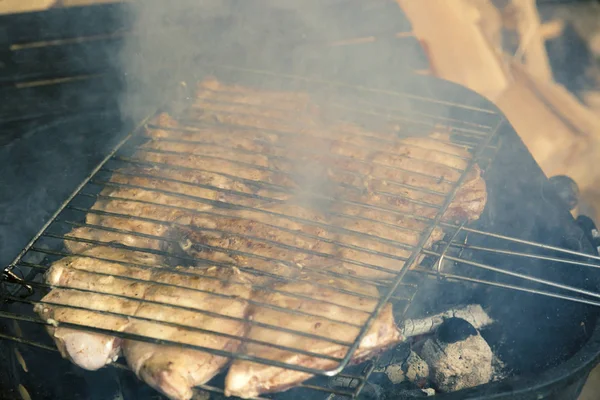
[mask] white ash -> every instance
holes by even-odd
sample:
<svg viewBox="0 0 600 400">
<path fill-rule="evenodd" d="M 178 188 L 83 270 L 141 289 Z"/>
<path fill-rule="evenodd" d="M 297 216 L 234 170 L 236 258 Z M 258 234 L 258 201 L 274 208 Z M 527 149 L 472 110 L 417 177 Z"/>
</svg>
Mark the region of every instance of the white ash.
<svg viewBox="0 0 600 400">
<path fill-rule="evenodd" d="M 340 389 L 340 388 L 345 390 L 349 389 L 354 391 L 360 383 L 360 380 L 350 376 L 335 376 L 330 379 L 328 383 L 330 387 Z"/>
<path fill-rule="evenodd" d="M 451 309 L 443 313 L 420 319 L 411 319 L 405 320 L 401 327 L 401 331 L 404 337 L 410 337 L 427 334 L 434 331 L 446 320 L 450 318 L 460 318 L 465 320 L 478 330 L 493 323 L 494 322 L 480 305 L 473 304 L 458 308 Z"/>
<path fill-rule="evenodd" d="M 386 367 L 384 371 L 388 378 L 393 384 L 397 384 L 407 380 L 417 384 L 425 379 L 429 378 L 429 365 L 418 355 L 415 352 L 411 351 L 409 355 L 403 363 L 393 364 Z"/>
<path fill-rule="evenodd" d="M 509 376 L 509 372 L 504 362 L 500 360 L 495 354 L 492 361 L 492 365 L 493 373 L 491 381 L 499 381 L 504 379 L 508 377 Z"/>
<path fill-rule="evenodd" d="M 417 382 L 429 376 L 429 367 L 427 363 L 420 357 L 416 353 L 411 351 L 411 353 L 406 362 L 406 376 L 409 381 Z"/>
<path fill-rule="evenodd" d="M 397 364 L 393 364 L 386 367 L 384 371 L 388 378 L 393 384 L 397 384 L 403 382 L 406 378 L 405 372 L 404 371 L 402 367 L 402 365 Z"/>
<path fill-rule="evenodd" d="M 467 322 L 458 318 L 454 318 L 445 322 L 438 330 L 434 338 L 430 338 L 425 342 L 421 351 L 421 357 L 428 363 L 431 370 L 431 379 L 440 392 L 450 392 L 472 387 L 487 383 L 492 379 L 493 371 L 492 363 L 494 356 L 490 347 L 480 334 Z"/>
<path fill-rule="evenodd" d="M 204 390 L 196 389 L 194 392 L 193 396 L 191 400 L 210 400 L 211 396 L 210 397 L 210 392 Z"/>
</svg>

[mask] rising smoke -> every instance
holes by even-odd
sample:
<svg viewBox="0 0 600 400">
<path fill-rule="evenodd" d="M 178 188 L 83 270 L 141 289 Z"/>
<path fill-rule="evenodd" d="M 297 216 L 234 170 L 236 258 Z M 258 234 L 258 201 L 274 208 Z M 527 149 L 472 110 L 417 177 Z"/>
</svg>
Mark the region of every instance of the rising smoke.
<svg viewBox="0 0 600 400">
<path fill-rule="evenodd" d="M 330 102 L 331 97 L 322 93 L 322 88 L 299 81 L 292 81 L 231 72 L 220 65 L 271 71 L 302 76 L 323 76 L 330 79 L 349 80 L 361 84 L 368 82 L 386 88 L 400 71 L 399 63 L 423 58 L 410 45 L 400 54 L 394 54 L 387 49 L 389 36 L 404 29 L 401 15 L 393 2 L 380 2 L 364 3 L 333 0 L 326 2 L 315 1 L 265 0 L 256 1 L 238 0 L 221 1 L 217 0 L 181 0 L 176 2 L 153 2 L 151 7 L 145 2 L 129 4 L 134 34 L 128 37 L 122 49 L 120 60 L 127 84 L 120 106 L 124 116 L 135 121 L 140 121 L 159 106 L 169 102 L 180 81 L 186 80 L 191 88 L 195 82 L 212 75 L 226 82 L 246 84 L 272 90 L 309 92 L 323 103 Z M 304 192 L 326 193 L 330 185 L 324 177 L 326 171 L 320 168 L 300 163 L 295 166 L 302 202 L 308 201 Z M 329 44 L 359 37 L 380 34 L 385 38 L 362 46 L 329 46 Z M 347 93 L 348 101 L 365 102 L 355 93 Z M 386 11 L 387 6 L 393 7 L 393 14 Z M 347 117 L 356 120 L 356 116 L 351 113 Z"/>
<path fill-rule="evenodd" d="M 387 88 L 395 82 L 402 82 L 401 76 L 407 68 L 417 69 L 424 68 L 426 60 L 416 41 L 405 41 L 400 44 L 394 37 L 394 32 L 410 29 L 394 2 L 367 2 L 331 0 L 324 2 L 313 0 L 298 1 L 284 0 L 228 0 L 181 0 L 173 2 L 134 2 L 128 5 L 134 34 L 127 37 L 121 50 L 120 67 L 127 78 L 128 86 L 121 104 L 124 115 L 138 117 L 140 108 L 147 104 L 165 102 L 165 96 L 178 80 L 199 80 L 214 72 L 221 76 L 228 74 L 217 66 L 224 65 L 274 71 L 305 76 L 324 76 Z M 372 35 L 380 36 L 377 41 L 359 46 L 327 46 L 331 43 Z M 260 83 L 277 90 L 282 82 L 272 81 Z M 287 84 L 279 89 L 289 89 L 291 85 Z"/>
</svg>

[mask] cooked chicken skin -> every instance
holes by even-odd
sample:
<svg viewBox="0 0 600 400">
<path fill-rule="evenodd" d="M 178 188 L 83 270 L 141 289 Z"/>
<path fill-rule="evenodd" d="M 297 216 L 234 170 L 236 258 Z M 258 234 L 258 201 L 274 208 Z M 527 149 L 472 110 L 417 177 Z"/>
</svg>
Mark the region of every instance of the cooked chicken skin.
<svg viewBox="0 0 600 400">
<path fill-rule="evenodd" d="M 475 164 L 473 169 L 468 176 L 466 181 L 459 187 L 455 196 L 444 215 L 444 220 L 449 221 L 462 221 L 466 220 L 471 221 L 478 219 L 483 212 L 487 201 L 487 190 L 485 181 L 481 176 L 481 169 Z"/>
<path fill-rule="evenodd" d="M 279 327 L 351 343 L 356 339 L 359 328 L 347 324 L 363 325 L 375 306 L 378 294 L 376 288 L 365 284 L 345 279 L 325 279 L 319 276 L 305 274 L 300 282 L 278 284 L 273 287 L 283 293 L 254 292 L 253 300 L 293 310 L 303 311 L 316 315 L 313 317 L 296 315 L 260 306 L 251 306 L 250 315 L 253 321 L 274 325 Z M 307 355 L 254 343 L 247 343 L 245 350 L 246 354 L 281 362 L 317 369 L 333 369 L 340 362 L 319 357 L 323 355 L 340 358 L 344 357 L 348 350 L 347 346 L 316 338 L 307 337 L 257 326 L 253 326 L 248 333 L 248 338 L 313 353 L 316 355 Z M 226 378 L 225 394 L 247 398 L 255 397 L 263 393 L 285 390 L 311 377 L 311 374 L 242 360 L 235 360 L 230 368 Z M 373 323 L 354 355 L 354 359 L 361 360 L 396 343 L 401 340 L 401 335 L 396 327 L 392 313 L 392 307 L 388 304 Z M 356 296 L 339 293 L 335 288 L 348 290 L 360 294 Z M 292 296 L 295 294 L 307 296 L 315 300 L 308 300 Z M 333 288 L 319 287 L 316 283 L 325 284 Z M 371 296 L 365 298 L 359 295 Z"/>
</svg>

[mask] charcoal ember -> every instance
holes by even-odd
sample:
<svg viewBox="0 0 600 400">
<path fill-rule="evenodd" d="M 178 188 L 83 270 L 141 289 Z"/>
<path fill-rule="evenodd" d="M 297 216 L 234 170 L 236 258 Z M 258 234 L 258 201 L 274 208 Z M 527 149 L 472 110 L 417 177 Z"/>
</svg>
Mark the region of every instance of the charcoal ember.
<svg viewBox="0 0 600 400">
<path fill-rule="evenodd" d="M 390 381 L 395 384 L 397 384 L 406 380 L 410 381 L 420 386 L 426 381 L 429 375 L 429 365 L 418 355 L 415 352 L 411 351 L 407 358 L 401 363 L 389 365 L 385 368 L 385 373 Z"/>
<path fill-rule="evenodd" d="M 375 368 L 376 371 L 384 371 L 387 366 L 393 364 L 401 364 L 410 356 L 411 352 L 411 344 L 406 341 L 400 343 L 395 347 L 383 353 L 377 360 Z"/>
<path fill-rule="evenodd" d="M 388 391 L 381 385 L 369 381 L 365 383 L 357 398 L 363 400 L 380 400 L 385 399 L 385 393 Z M 341 376 L 332 378 L 330 387 L 335 390 L 339 390 L 348 393 L 356 392 L 357 388 L 360 383 L 358 379 L 349 378 Z M 348 399 L 348 396 L 344 394 L 331 394 L 326 400 L 337 400 Z"/>
<path fill-rule="evenodd" d="M 375 366 L 375 373 L 383 375 L 383 379 L 390 382 L 394 385 L 404 382 L 409 382 L 421 388 L 427 380 L 429 373 L 429 369 L 427 364 L 418 354 L 411 350 L 411 344 L 408 342 L 402 342 L 393 349 L 386 352 L 379 357 Z"/>
<path fill-rule="evenodd" d="M 356 378 L 352 376 L 348 376 L 344 375 L 345 376 L 335 376 L 330 379 L 328 383 L 330 388 L 346 391 L 355 391 L 361 383 L 360 379 Z"/>
<path fill-rule="evenodd" d="M 421 352 L 421 356 L 428 364 L 431 370 L 431 377 L 435 386 L 442 392 L 450 392 L 487 383 L 491 380 L 493 372 L 492 362 L 493 356 L 491 348 L 475 328 L 468 322 L 459 318 L 450 318 L 439 327 L 434 337 L 427 340 L 423 345 Z"/>
<path fill-rule="evenodd" d="M 477 336 L 478 332 L 472 324 L 465 319 L 454 317 L 445 320 L 436 331 L 436 337 L 440 342 L 450 344 L 466 340 L 467 339 L 472 336 Z"/>
</svg>

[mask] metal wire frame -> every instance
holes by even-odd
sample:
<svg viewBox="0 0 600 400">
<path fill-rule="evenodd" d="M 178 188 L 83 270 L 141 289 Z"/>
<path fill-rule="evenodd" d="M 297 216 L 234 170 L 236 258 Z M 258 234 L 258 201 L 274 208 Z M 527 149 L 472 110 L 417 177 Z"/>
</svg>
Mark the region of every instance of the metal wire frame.
<svg viewBox="0 0 600 400">
<path fill-rule="evenodd" d="M 545 285 L 594 297 L 600 297 L 598 293 L 580 289 L 566 285 L 552 282 L 527 275 L 514 273 L 500 269 L 496 267 L 483 264 L 450 256 L 446 256 L 448 260 L 461 263 L 520 278 Z M 600 268 L 600 264 L 534 254 L 489 248 L 468 245 L 450 242 L 446 246 L 465 248 L 473 250 L 492 252 L 497 254 L 519 256 L 588 267 L 596 268 Z M 550 292 L 518 287 L 512 285 L 474 279 L 473 278 L 444 273 L 437 275 L 453 279 L 486 284 L 534 293 L 590 304 L 598 305 L 600 303 L 580 298 L 572 297 Z M 457 233 L 461 230 L 468 232 L 499 238 L 517 243 L 526 244 L 539 248 L 557 251 L 590 259 L 600 260 L 600 257 L 595 256 L 588 254 L 518 239 L 476 230 L 462 226 L 459 226 Z M 432 256 L 444 258 L 445 254 L 424 249 L 423 253 Z M 450 228 L 457 228 L 455 225 L 444 223 L 442 221 L 441 225 Z"/>
<path fill-rule="evenodd" d="M 410 251 L 410 255 L 402 258 L 353 245 L 346 244 L 341 241 L 329 241 L 333 244 L 369 253 L 383 256 L 404 262 L 404 266 L 399 272 L 387 270 L 395 275 L 390 283 L 383 284 L 374 280 L 328 271 L 319 271 L 306 267 L 311 271 L 320 274 L 366 282 L 378 286 L 382 294 L 377 300 L 377 305 L 367 318 L 364 324 L 360 326 L 360 330 L 355 341 L 351 343 L 296 331 L 292 333 L 342 345 L 348 348 L 346 355 L 342 358 L 329 357 L 294 348 L 285 348 L 299 353 L 322 358 L 328 358 L 339 362 L 336 368 L 325 370 L 320 370 L 288 364 L 232 352 L 203 348 L 196 346 L 143 337 L 126 333 L 107 331 L 97 328 L 78 326 L 74 327 L 131 339 L 153 342 L 159 344 L 181 345 L 185 347 L 238 359 L 245 359 L 319 375 L 336 375 L 347 365 L 371 323 L 388 301 L 392 300 L 395 302 L 406 301 L 406 308 L 413 297 L 393 296 L 399 287 L 408 288 L 412 286 L 403 282 L 409 266 L 416 261 L 434 228 L 440 224 L 442 215 L 448 207 L 461 184 L 466 178 L 468 172 L 481 158 L 485 151 L 492 146 L 492 141 L 502 121 L 500 117 L 497 125 L 493 127 L 485 127 L 484 132 L 470 129 L 459 133 L 466 138 L 463 142 L 464 146 L 472 148 L 474 152 L 473 158 L 468 160 L 467 167 L 456 181 L 445 182 L 453 187 L 448 193 L 435 193 L 445 200 L 439 204 L 417 203 L 422 206 L 429 207 L 435 210 L 435 217 L 425 217 L 408 213 L 396 212 L 402 215 L 426 223 L 427 227 L 422 231 L 418 243 L 411 245 L 364 233 L 332 226 L 325 224 L 319 224 L 324 228 L 363 237 Z M 73 240 L 94 245 L 112 247 L 158 255 L 167 257 L 186 258 L 181 256 L 174 256 L 163 251 L 146 248 L 139 248 L 98 241 L 72 237 L 65 235 L 53 233 L 49 228 L 56 223 L 64 223 L 74 226 L 80 226 L 138 236 L 144 236 L 150 239 L 165 240 L 161 237 L 126 231 L 118 231 L 113 228 L 97 226 L 59 218 L 60 214 L 68 210 L 100 214 L 117 218 L 127 218 L 143 220 L 154 223 L 165 223 L 163 221 L 123 214 L 115 215 L 105 211 L 84 209 L 73 205 L 74 198 L 85 197 L 93 197 L 100 199 L 107 196 L 100 194 L 89 194 L 82 190 L 94 184 L 103 186 L 112 185 L 126 187 L 135 185 L 117 184 L 115 182 L 103 181 L 97 178 L 101 172 L 116 173 L 123 173 L 106 167 L 109 161 L 144 164 L 144 160 L 138 160 L 117 154 L 119 150 L 132 142 L 138 136 L 139 128 L 123 140 L 112 153 L 107 156 L 90 175 L 61 206 L 44 227 L 30 242 L 5 271 L 6 277 L 12 277 L 13 281 L 18 280 L 11 273 L 21 267 L 33 268 L 42 271 L 49 267 L 43 265 L 29 262 L 24 260 L 24 256 L 34 252 L 41 253 L 51 256 L 64 256 L 73 255 L 90 257 L 87 255 L 75 254 L 46 249 L 37 245 L 41 238 L 50 238 L 66 240 Z M 201 202 L 205 201 L 216 209 L 220 207 L 231 208 L 231 204 L 213 200 L 194 197 L 179 193 L 173 192 L 166 194 L 188 198 Z M 355 206 L 372 208 L 387 212 L 392 211 L 385 207 L 373 206 L 353 201 L 349 201 L 345 203 Z M 234 266 L 230 264 L 218 263 L 212 260 L 203 260 L 197 257 L 188 257 L 188 261 L 199 262 L 203 261 L 211 265 Z M 439 123 L 440 117 L 433 123 L 428 123 L 421 118 L 411 122 L 419 126 L 435 126 Z M 288 248 L 297 252 L 304 252 L 323 257 L 332 256 L 324 253 L 319 253 L 296 247 Z M 33 288 L 48 289 L 48 285 L 30 281 L 20 283 Z M 278 216 L 319 226 L 318 222 L 293 217 L 286 215 L 280 214 Z M 359 216 L 340 213 L 343 217 L 380 223 L 384 223 Z M 330 285 L 321 286 L 354 296 L 361 296 L 360 293 L 345 291 Z M 232 207 L 276 214 L 272 212 L 242 205 L 236 205 Z M 256 199 L 254 195 L 229 190 L 229 194 Z M 380 267 L 366 263 L 358 263 L 362 267 L 385 271 L 385 268 Z M 34 301 L 23 299 L 9 294 L 8 300 L 14 301 L 34 303 Z M 274 185 L 269 183 L 267 188 L 282 191 L 290 189 L 283 186 Z M 396 183 L 417 192 L 424 189 L 397 182 Z M 283 281 L 293 281 L 293 278 L 285 278 L 271 274 L 271 278 Z M 231 250 L 209 246 L 213 250 L 231 253 Z M 23 320 L 23 316 L 6 314 L 2 316 Z M 149 187 L 138 187 L 138 189 L 161 192 L 160 190 Z M 196 328 L 185 325 L 180 326 L 185 329 L 203 331 L 201 328 Z M 278 308 L 275 306 L 254 301 L 255 305 Z M 48 323 L 32 317 L 28 322 Z M 285 295 L 302 298 L 299 294 L 285 292 Z M 235 266 L 248 272 L 257 272 L 250 268 Z M 401 170 L 405 173 L 420 175 L 417 171 Z M 207 190 L 223 191 L 223 189 L 207 186 Z M 310 317 L 310 313 L 302 312 L 291 313 Z M 267 326 L 271 329 L 286 331 L 286 328 Z M 243 253 L 244 256 L 259 258 L 256 254 Z M 324 241 L 329 240 L 321 237 L 313 236 L 312 239 Z M 273 198 L 265 197 L 260 200 L 274 202 Z M 410 123 L 410 118 L 403 117 L 401 122 Z M 105 260 L 116 263 L 135 265 L 114 260 Z M 263 290 L 273 290 L 273 288 L 265 286 L 259 288 Z M 210 211 L 196 211 L 195 213 L 211 214 Z M 134 279 L 126 276 L 115 276 L 121 279 Z M 395 229 L 402 229 L 396 225 L 386 224 Z M 84 271 L 102 276 L 101 272 Z M 300 232 L 292 231 L 297 235 L 310 235 Z M 283 244 L 271 241 L 270 244 L 280 246 Z M 169 165 L 169 168 L 185 168 L 185 167 Z M 263 256 L 263 261 L 282 262 L 279 260 L 266 260 Z M 152 266 L 134 265 L 137 267 L 152 268 Z M 342 260 L 351 263 L 357 263 L 356 260 Z M 61 323 L 60 326 L 70 326 L 74 324 Z M 140 202 L 140 200 L 122 199 L 127 201 Z M 370 113 L 378 117 L 384 116 L 378 113 Z M 283 135 L 289 135 L 289 132 L 277 132 Z M 265 240 L 253 236 L 252 240 Z M 177 308 L 171 304 L 164 304 L 165 306 Z M 118 296 L 107 292 L 103 295 Z M 487 110 L 471 110 L 487 113 Z M 162 205 L 154 204 L 161 207 L 176 207 Z M 194 308 L 193 312 L 204 312 Z M 253 181 L 254 184 L 265 184 L 260 182 Z M 331 200 L 345 202 L 336 198 Z M 221 318 L 216 312 L 213 316 Z M 162 176 L 158 180 L 166 180 Z M 283 231 L 283 227 L 275 227 Z M 233 235 L 242 236 L 238 232 Z M 104 312 L 93 310 L 99 314 Z M 229 178 L 239 178 L 228 175 Z M 228 294 L 218 294 L 226 297 Z M 60 307 L 70 307 L 61 304 Z M 210 332 L 218 335 L 220 332 Z M 394 196 L 403 197 L 395 193 Z M 413 199 L 405 198 L 407 200 L 414 201 Z M 280 173 L 282 171 L 270 171 Z M 461 121 L 450 121 L 454 123 Z M 114 196 L 109 198 L 115 200 Z M 184 288 L 190 290 L 189 286 Z M 178 273 L 182 271 L 172 271 Z M 169 324 L 159 321 L 163 324 Z"/>
<path fill-rule="evenodd" d="M 490 253 L 497 254 L 505 258 L 510 257 L 515 257 L 523 259 L 532 259 L 552 262 L 569 266 L 576 266 L 586 268 L 600 269 L 600 256 L 596 255 L 531 241 L 483 231 L 465 226 L 459 226 L 441 223 L 451 229 L 455 229 L 454 239 L 444 242 L 444 252 L 423 250 L 423 253 L 434 257 L 442 258 L 455 264 L 494 273 L 496 276 L 514 278 L 523 281 L 522 285 L 493 280 L 476 278 L 465 273 L 458 273 L 451 271 L 444 271 L 442 267 L 437 272 L 418 267 L 414 269 L 414 272 L 450 281 L 479 284 L 529 293 L 596 306 L 600 306 L 600 292 L 589 290 L 558 282 L 500 268 L 496 266 L 474 261 L 463 256 L 463 250 L 469 250 L 476 253 Z M 480 235 L 500 240 L 515 245 L 528 246 L 530 250 L 538 251 L 551 251 L 557 253 L 564 254 L 565 258 L 547 254 L 510 250 L 467 244 L 468 235 Z M 451 248 L 462 250 L 457 255 L 450 255 L 446 252 Z M 548 289 L 539 289 L 527 286 L 526 283 L 540 285 Z M 454 240 L 462 232 L 467 234 L 462 241 Z M 574 256 L 578 259 L 566 258 L 566 256 Z M 444 264 L 440 262 L 440 266 Z"/>
<path fill-rule="evenodd" d="M 333 388 L 323 384 L 313 383 L 314 379 L 301 383 L 293 388 L 297 390 L 308 390 L 331 394 L 351 398 L 356 398 L 364 386 L 368 377 L 375 367 L 379 357 L 375 357 L 367 361 L 360 374 L 355 374 L 341 372 L 335 377 L 342 378 L 348 381 L 347 390 Z M 7 335 L 0 332 L 0 340 L 8 340 L 16 343 L 33 347 L 54 353 L 58 353 L 58 349 L 53 345 L 48 345 L 43 343 L 18 336 Z M 0 311 L 0 318 L 9 319 L 18 325 L 18 321 L 24 323 L 45 324 L 37 318 L 24 315 Z M 224 394 L 224 389 L 213 385 L 209 383 L 196 386 L 196 391 L 205 391 Z M 132 372 L 128 366 L 119 362 L 108 364 L 108 367 L 113 367 L 122 370 Z M 258 397 L 255 399 L 268 399 L 264 397 Z"/>
<path fill-rule="evenodd" d="M 448 282 L 481 285 L 527 293 L 594 306 L 600 306 L 600 293 L 525 274 L 510 271 L 491 265 L 473 261 L 459 251 L 458 255 L 454 256 L 447 254 L 451 248 L 470 251 L 497 254 L 503 257 L 514 257 L 526 259 L 534 259 L 587 268 L 600 268 L 600 256 L 521 239 L 484 231 L 469 227 L 464 224 L 458 225 L 443 222 L 439 224 L 453 231 L 444 241 L 439 243 L 439 250 L 435 251 L 423 249 L 423 253 L 433 257 L 435 261 L 435 269 L 420 267 L 411 268 L 410 273 Z M 506 250 L 468 244 L 468 235 L 485 236 L 501 240 L 511 244 L 529 246 L 530 249 L 551 251 L 580 258 L 576 260 L 541 254 L 534 254 L 522 251 Z M 468 272 L 445 271 L 445 261 L 454 264 L 492 272 L 497 275 L 518 278 L 525 283 L 533 283 L 548 287 L 548 289 L 539 289 L 520 284 L 509 283 L 496 280 L 483 279 L 470 276 Z M 364 387 L 374 369 L 366 370 L 361 382 Z M 460 233 L 467 233 L 463 240 L 460 240 Z M 559 289 L 563 292 L 552 291 L 549 289 Z"/>
<path fill-rule="evenodd" d="M 360 374 L 351 374 L 343 372 L 335 376 L 346 379 L 349 382 L 347 386 L 350 390 L 346 390 L 331 388 L 324 385 L 320 385 L 312 383 L 310 381 L 298 384 L 294 389 L 299 389 L 304 391 L 308 390 L 351 398 L 356 398 L 366 383 L 366 378 L 374 370 L 376 363 L 376 358 L 368 361 Z M 7 335 L 0 332 L 0 340 L 8 340 L 20 344 L 30 346 L 54 353 L 58 353 L 58 349 L 52 345 L 47 345 L 37 341 L 33 341 L 22 337 Z M 0 311 L 0 318 L 11 319 L 15 324 L 18 321 L 39 324 L 38 320 L 29 316 L 21 315 Z M 203 391 L 224 394 L 223 388 L 209 384 L 196 385 L 195 392 Z M 119 362 L 108 364 L 108 366 L 122 370 L 132 372 L 128 366 Z M 268 400 L 264 397 L 259 397 L 255 399 Z"/>
</svg>

